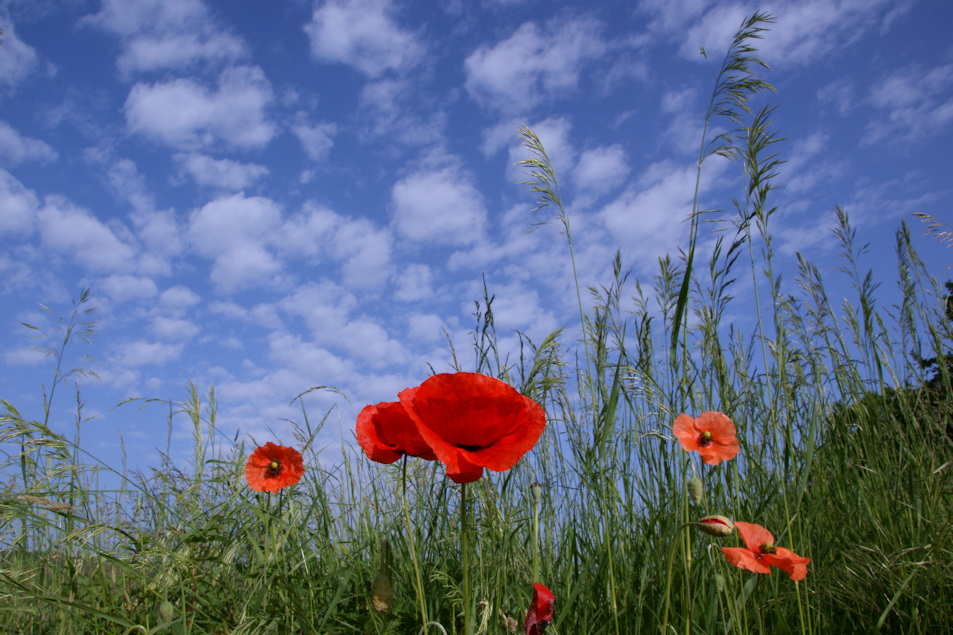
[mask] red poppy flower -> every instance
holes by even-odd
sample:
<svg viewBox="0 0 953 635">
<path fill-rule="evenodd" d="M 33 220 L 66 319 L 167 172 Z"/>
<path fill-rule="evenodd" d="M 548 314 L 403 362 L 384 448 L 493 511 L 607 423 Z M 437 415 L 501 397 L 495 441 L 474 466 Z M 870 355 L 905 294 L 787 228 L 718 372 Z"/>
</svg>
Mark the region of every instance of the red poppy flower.
<svg viewBox="0 0 953 635">
<path fill-rule="evenodd" d="M 395 463 L 402 455 L 418 456 L 427 460 L 434 460 L 436 456 L 418 432 L 415 423 L 409 416 L 400 402 L 384 402 L 366 406 L 357 417 L 356 434 L 359 443 L 371 460 L 386 464 Z"/>
<path fill-rule="evenodd" d="M 541 406 L 502 381 L 476 373 L 437 374 L 416 387 L 399 392 L 400 402 L 437 458 L 446 465 L 448 476 L 457 483 L 468 483 L 480 478 L 485 467 L 499 472 L 509 469 L 536 444 L 545 426 L 545 411 Z"/>
<path fill-rule="evenodd" d="M 298 482 L 305 471 L 301 454 L 294 449 L 269 442 L 257 448 L 249 457 L 246 464 L 245 472 L 246 480 L 250 488 L 256 491 L 271 491 L 276 492 Z"/>
<path fill-rule="evenodd" d="M 756 524 L 736 521 L 735 525 L 747 548 L 721 548 L 729 563 L 737 567 L 757 573 L 766 573 L 771 575 L 769 565 L 775 566 L 785 571 L 792 580 L 799 581 L 806 577 L 809 558 L 802 557 L 790 550 L 775 546 L 772 534 L 766 529 Z"/>
<path fill-rule="evenodd" d="M 545 585 L 538 583 L 534 583 L 533 599 L 526 618 L 525 625 L 525 635 L 541 635 L 553 618 L 553 611 L 554 595 Z"/>
<path fill-rule="evenodd" d="M 698 451 L 705 464 L 714 465 L 731 459 L 737 455 L 740 449 L 736 434 L 735 426 L 725 414 L 718 412 L 703 412 L 699 417 L 694 419 L 685 414 L 680 415 L 675 421 L 673 427 L 673 432 L 686 451 Z"/>
</svg>

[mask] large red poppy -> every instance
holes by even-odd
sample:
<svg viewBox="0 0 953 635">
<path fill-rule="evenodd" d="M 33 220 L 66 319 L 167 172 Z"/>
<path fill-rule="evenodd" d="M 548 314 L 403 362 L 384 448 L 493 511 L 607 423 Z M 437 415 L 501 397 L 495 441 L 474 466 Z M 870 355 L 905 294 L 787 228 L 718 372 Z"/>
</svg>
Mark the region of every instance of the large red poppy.
<svg viewBox="0 0 953 635">
<path fill-rule="evenodd" d="M 532 603 L 529 609 L 524 625 L 525 631 L 525 635 L 541 635 L 553 618 L 554 593 L 544 585 L 539 583 L 535 583 L 534 587 Z"/>
<path fill-rule="evenodd" d="M 736 435 L 735 426 L 727 416 L 720 412 L 703 412 L 697 419 L 684 414 L 676 418 L 673 427 L 673 432 L 678 439 L 682 447 L 687 451 L 698 451 L 705 463 L 712 465 L 732 459 L 738 454 L 740 447 Z"/>
<path fill-rule="evenodd" d="M 737 567 L 757 573 L 766 573 L 771 575 L 769 565 L 778 567 L 786 572 L 792 580 L 799 581 L 805 579 L 807 572 L 807 566 L 810 562 L 809 558 L 799 556 L 791 550 L 775 546 L 772 534 L 765 528 L 756 524 L 738 521 L 734 523 L 747 548 L 721 548 L 728 562 Z"/>
<path fill-rule="evenodd" d="M 250 488 L 256 491 L 267 491 L 276 492 L 298 482 L 305 471 L 301 454 L 293 448 L 277 445 L 268 441 L 266 444 L 257 448 L 249 457 L 246 464 L 245 472 L 246 480 Z"/>
<path fill-rule="evenodd" d="M 499 472 L 509 469 L 527 452 L 534 447 L 545 427 L 545 411 L 538 403 L 524 396 L 504 382 L 481 374 L 461 373 L 435 375 L 416 387 L 399 392 L 400 402 L 427 444 L 446 467 L 448 476 L 457 483 L 468 483 L 480 478 L 485 467 Z"/>
<path fill-rule="evenodd" d="M 434 460 L 436 456 L 419 433 L 414 422 L 409 416 L 400 402 L 384 402 L 366 406 L 357 417 L 356 434 L 359 443 L 371 460 L 386 464 L 395 463 L 402 455 L 418 456 L 427 460 Z"/>
</svg>

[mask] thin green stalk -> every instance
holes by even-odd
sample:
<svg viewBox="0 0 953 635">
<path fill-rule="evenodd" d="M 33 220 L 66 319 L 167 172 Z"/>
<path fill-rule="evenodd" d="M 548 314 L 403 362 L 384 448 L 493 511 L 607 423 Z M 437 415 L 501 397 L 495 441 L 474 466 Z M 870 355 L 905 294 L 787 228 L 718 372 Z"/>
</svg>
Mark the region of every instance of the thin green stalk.
<svg viewBox="0 0 953 635">
<path fill-rule="evenodd" d="M 423 625 L 422 632 L 426 635 L 428 631 L 427 628 L 430 623 L 428 619 L 423 585 L 416 551 L 413 533 L 408 507 L 406 494 L 407 464 L 408 457 L 404 455 L 402 463 L 402 501 L 404 518 L 415 576 L 418 598 L 420 605 L 421 617 Z"/>
<path fill-rule="evenodd" d="M 470 590 L 469 569 L 467 519 L 467 483 L 461 484 L 461 539 L 463 570 L 463 592 L 464 614 L 464 635 L 470 635 Z"/>
</svg>

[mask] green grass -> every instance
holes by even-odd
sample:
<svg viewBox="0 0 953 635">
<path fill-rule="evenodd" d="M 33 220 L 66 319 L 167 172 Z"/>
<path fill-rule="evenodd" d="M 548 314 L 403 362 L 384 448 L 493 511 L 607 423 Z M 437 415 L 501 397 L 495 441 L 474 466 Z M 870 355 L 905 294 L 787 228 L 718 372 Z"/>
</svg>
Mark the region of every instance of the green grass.
<svg viewBox="0 0 953 635">
<path fill-rule="evenodd" d="M 497 635 L 521 630 L 535 580 L 545 583 L 557 596 L 553 633 L 935 633 L 950 632 L 953 598 L 953 407 L 950 371 L 953 325 L 944 312 L 941 289 L 916 255 L 906 225 L 897 230 L 897 277 L 902 303 L 882 308 L 846 214 L 839 210 L 835 232 L 844 258 L 839 272 L 856 296 L 835 307 L 817 268 L 809 262 L 780 263 L 772 248 L 770 196 L 781 168 L 768 108 L 749 112 L 747 102 L 769 87 L 754 74 L 761 67 L 752 45 L 770 20 L 756 15 L 740 29 L 717 76 L 705 129 L 730 130 L 700 144 L 699 171 L 714 154 L 733 158 L 746 180 L 731 214 L 692 210 L 690 246 L 678 259 L 665 258 L 651 281 L 632 280 L 616 256 L 614 281 L 604 288 L 577 289 L 582 327 L 579 333 L 557 331 L 536 344 L 524 337 L 519 359 L 499 357 L 490 292 L 477 305 L 473 365 L 454 357 L 457 368 L 501 377 L 546 407 L 549 423 L 536 448 L 507 473 L 490 473 L 468 487 L 473 632 Z M 84 452 L 77 433 L 84 418 L 82 397 L 76 392 L 76 435 L 72 440 L 50 429 L 51 402 L 74 372 L 62 368 L 65 350 L 94 336 L 84 291 L 50 350 L 56 367 L 41 421 L 27 420 L 7 401 L 0 419 L 3 473 L 12 483 L 0 494 L 0 631 L 35 633 L 418 633 L 422 609 L 447 632 L 461 632 L 463 611 L 459 487 L 444 477 L 442 465 L 414 460 L 387 466 L 370 463 L 360 452 L 347 452 L 342 465 L 324 470 L 314 441 L 325 420 L 311 420 L 303 408 L 293 438 L 276 440 L 301 450 L 308 469 L 301 483 L 271 497 L 247 489 L 243 463 L 253 447 L 225 438 L 216 428 L 217 398 L 190 385 L 182 403 L 145 404 L 188 416 L 194 426 L 195 458 L 183 466 L 167 457 L 146 473 L 109 466 Z M 796 584 L 781 572 L 762 577 L 729 566 L 717 546 L 741 546 L 737 536 L 720 540 L 681 525 L 713 513 L 766 526 L 781 545 L 811 559 L 806 580 Z M 737 424 L 742 452 L 731 462 L 707 467 L 681 449 L 670 434 L 676 415 L 723 410 Z M 541 206 L 555 209 L 572 253 L 572 236 L 553 168 L 535 134 L 524 128 L 528 174 Z M 372 612 L 372 584 L 383 568 L 393 588 L 393 606 L 385 615 Z M 697 250 L 702 229 L 712 228 L 719 237 L 706 263 Z M 743 303 L 732 296 L 736 279 L 751 277 L 755 299 Z M 751 333 L 724 322 L 730 313 L 758 316 Z M 694 475 L 705 484 L 701 501 L 692 500 L 686 485 Z M 777 271 L 794 267 L 798 276 L 786 287 Z M 410 549 L 411 536 L 420 564 L 419 589 Z M 402 504 L 405 486 L 410 533 Z M 542 483 L 538 501 L 529 485 Z"/>
</svg>

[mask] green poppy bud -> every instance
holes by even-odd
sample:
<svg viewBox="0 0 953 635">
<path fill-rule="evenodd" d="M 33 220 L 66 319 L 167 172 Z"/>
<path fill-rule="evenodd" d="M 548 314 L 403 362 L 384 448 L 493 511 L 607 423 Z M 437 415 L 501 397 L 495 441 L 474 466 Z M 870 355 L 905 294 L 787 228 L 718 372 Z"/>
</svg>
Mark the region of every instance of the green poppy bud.
<svg viewBox="0 0 953 635">
<path fill-rule="evenodd" d="M 725 579 L 723 575 L 719 574 L 715 574 L 714 579 L 715 587 L 717 592 L 720 593 L 724 592 L 725 586 Z"/>
<path fill-rule="evenodd" d="M 537 505 L 541 502 L 541 496 L 542 488 L 541 484 L 537 482 L 533 482 L 530 486 L 531 491 L 535 501 Z"/>
<path fill-rule="evenodd" d="M 704 488 L 702 480 L 696 476 L 692 476 L 687 483 L 687 489 L 691 499 L 695 505 L 701 505 L 704 499 Z"/>
<path fill-rule="evenodd" d="M 704 532 L 716 537 L 725 537 L 731 534 L 734 530 L 734 524 L 729 518 L 719 515 L 712 515 L 701 519 L 694 524 Z"/>
</svg>

